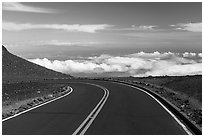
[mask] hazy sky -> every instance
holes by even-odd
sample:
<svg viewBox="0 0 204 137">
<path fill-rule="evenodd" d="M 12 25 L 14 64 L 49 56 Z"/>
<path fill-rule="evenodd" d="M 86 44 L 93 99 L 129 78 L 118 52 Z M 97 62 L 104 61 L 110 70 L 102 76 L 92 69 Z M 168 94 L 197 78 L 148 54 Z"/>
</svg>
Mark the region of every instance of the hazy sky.
<svg viewBox="0 0 204 137">
<path fill-rule="evenodd" d="M 152 3 L 148 2 L 148 3 L 93 3 L 63 3 L 59 2 L 51 3 L 46 2 L 44 3 L 9 3 L 3 2 L 2 6 L 3 8 L 2 14 L 3 26 L 3 44 L 12 52 L 28 59 L 45 58 L 52 60 L 61 60 L 76 59 L 93 56 L 99 56 L 106 54 L 113 56 L 119 56 L 128 55 L 141 52 L 141 51 L 154 53 L 153 52 L 158 51 L 163 53 L 168 52 L 178 53 L 191 52 L 200 53 L 202 49 L 202 2 L 180 3 L 167 3 L 169 2 L 160 3 L 156 2 Z"/>
</svg>

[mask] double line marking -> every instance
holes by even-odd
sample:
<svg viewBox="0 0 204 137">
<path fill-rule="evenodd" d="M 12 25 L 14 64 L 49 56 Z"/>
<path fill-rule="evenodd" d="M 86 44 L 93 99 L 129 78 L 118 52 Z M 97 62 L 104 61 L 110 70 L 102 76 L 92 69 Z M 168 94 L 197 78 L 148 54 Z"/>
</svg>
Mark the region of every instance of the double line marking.
<svg viewBox="0 0 204 137">
<path fill-rule="evenodd" d="M 85 133 L 91 125 L 92 123 L 99 113 L 104 105 L 109 95 L 109 92 L 107 88 L 106 90 L 106 88 L 99 85 L 94 84 L 90 83 L 85 83 L 91 85 L 96 86 L 104 90 L 104 94 L 101 100 L 100 101 L 91 112 L 87 117 L 82 123 L 75 131 L 73 134 L 74 135 L 84 135 Z"/>
</svg>

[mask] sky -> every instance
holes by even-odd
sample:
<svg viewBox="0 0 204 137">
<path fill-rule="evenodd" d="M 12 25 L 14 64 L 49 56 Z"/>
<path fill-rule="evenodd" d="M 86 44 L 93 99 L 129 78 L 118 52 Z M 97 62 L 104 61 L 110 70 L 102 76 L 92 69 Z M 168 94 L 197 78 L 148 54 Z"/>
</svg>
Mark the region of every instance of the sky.
<svg viewBox="0 0 204 137">
<path fill-rule="evenodd" d="M 27 2 L 23 3 L 15 2 L 2 2 L 2 36 L 3 44 L 7 47 L 9 51 L 30 61 L 54 70 L 79 76 L 120 76 L 179 75 L 187 75 L 202 74 L 202 2 L 165 2 L 161 3 L 155 2 L 149 2 L 143 3 L 139 2 L 101 3 L 81 3 L 59 2 L 52 3 L 50 2 Z"/>
</svg>

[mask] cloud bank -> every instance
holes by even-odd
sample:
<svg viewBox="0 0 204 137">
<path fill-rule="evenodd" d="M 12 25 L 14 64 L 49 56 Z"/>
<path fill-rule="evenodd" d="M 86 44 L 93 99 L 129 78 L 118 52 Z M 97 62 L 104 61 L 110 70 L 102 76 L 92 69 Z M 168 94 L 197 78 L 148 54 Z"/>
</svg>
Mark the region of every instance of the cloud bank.
<svg viewBox="0 0 204 137">
<path fill-rule="evenodd" d="M 148 32 L 149 31 L 157 31 L 161 29 L 159 29 L 155 28 L 159 26 L 155 25 L 131 25 L 130 27 L 124 28 L 112 28 L 108 30 L 113 31 L 139 31 L 137 32 L 146 31 Z"/>
<path fill-rule="evenodd" d="M 133 30 L 155 30 L 153 29 L 158 26 L 155 25 L 151 25 L 147 26 L 143 25 L 137 26 L 133 25 L 131 26 Z"/>
<path fill-rule="evenodd" d="M 101 44 L 101 43 L 93 41 L 79 42 L 73 42 L 66 40 L 40 40 L 36 41 L 19 41 L 12 43 L 3 43 L 3 45 L 6 45 L 8 47 L 12 47 L 27 46 L 44 46 L 48 45 L 61 46 L 89 46 L 94 45 Z"/>
<path fill-rule="evenodd" d="M 171 27 L 175 27 L 176 30 L 184 30 L 194 32 L 202 32 L 202 23 L 179 23 L 175 25 L 170 25 Z"/>
<path fill-rule="evenodd" d="M 2 9 L 8 11 L 12 11 L 25 12 L 40 13 L 56 13 L 57 11 L 52 9 L 42 8 L 34 7 L 25 5 L 21 3 L 17 2 L 3 2 L 2 5 Z"/>
<path fill-rule="evenodd" d="M 90 76 L 96 74 L 102 76 L 107 73 L 111 76 L 111 74 L 122 74 L 126 76 L 133 76 L 137 77 L 150 76 L 161 76 L 165 75 L 174 76 L 191 75 L 202 74 L 202 60 L 200 56 L 202 54 L 194 54 L 188 53 L 193 58 L 185 57 L 187 53 L 181 54 L 168 52 L 164 53 L 155 52 L 153 53 L 148 53 L 140 52 L 138 53 L 122 56 L 117 56 L 105 55 L 90 57 L 78 60 L 68 60 L 62 61 L 56 60 L 52 61 L 45 58 L 43 59 L 28 59 L 32 62 L 40 65 L 57 71 L 74 75 L 78 73 L 84 73 Z"/>
<path fill-rule="evenodd" d="M 23 23 L 23 24 L 11 22 L 5 21 L 3 21 L 2 26 L 3 30 L 10 31 L 18 31 L 34 29 L 47 29 L 64 30 L 70 32 L 83 32 L 94 33 L 99 30 L 103 30 L 109 27 L 111 27 L 111 25 L 105 24 L 97 24 L 85 25 L 75 24 L 71 25 L 67 24 L 39 24 Z"/>
</svg>

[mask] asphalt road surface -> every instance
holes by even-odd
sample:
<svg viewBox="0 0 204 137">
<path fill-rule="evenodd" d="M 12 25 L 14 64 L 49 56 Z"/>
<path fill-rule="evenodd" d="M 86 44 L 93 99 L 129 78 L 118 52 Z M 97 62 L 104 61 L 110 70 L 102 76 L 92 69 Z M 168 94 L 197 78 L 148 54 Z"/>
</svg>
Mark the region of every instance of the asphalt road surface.
<svg viewBox="0 0 204 137">
<path fill-rule="evenodd" d="M 175 119 L 157 102 L 151 97 L 140 90 L 127 86 L 115 83 L 98 81 L 87 81 L 90 83 L 94 83 L 102 86 L 102 88 L 97 86 L 84 83 L 75 83 L 79 81 L 67 83 L 74 89 L 72 93 L 65 97 L 40 107 L 8 120 L 2 122 L 2 131 L 3 135 L 19 135 L 23 134 L 30 135 L 70 135 L 74 133 L 79 134 L 84 130 L 83 134 L 94 135 L 164 135 L 185 135 L 187 133 Z M 105 93 L 104 86 L 107 90 Z M 93 115 L 90 115 L 91 111 Z"/>
</svg>

